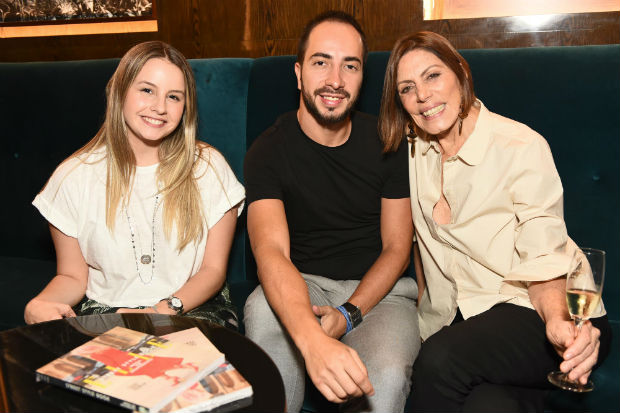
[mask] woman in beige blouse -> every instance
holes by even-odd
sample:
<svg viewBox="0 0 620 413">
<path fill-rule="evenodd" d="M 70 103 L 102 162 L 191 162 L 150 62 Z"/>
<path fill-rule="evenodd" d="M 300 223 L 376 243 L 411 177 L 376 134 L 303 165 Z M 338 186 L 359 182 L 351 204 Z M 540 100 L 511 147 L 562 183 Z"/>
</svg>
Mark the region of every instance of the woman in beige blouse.
<svg viewBox="0 0 620 413">
<path fill-rule="evenodd" d="M 577 247 L 567 235 L 563 214 L 563 189 L 548 145 L 544 138 L 525 125 L 490 112 L 474 94 L 472 77 L 468 64 L 446 39 L 435 33 L 421 32 L 401 38 L 394 47 L 386 71 L 380 118 L 380 129 L 386 150 L 397 147 L 406 134 L 410 143 L 410 177 L 412 212 L 416 231 L 415 258 L 420 294 L 418 302 L 420 330 L 424 344 L 413 369 L 413 410 L 420 411 L 542 410 L 544 391 L 549 386 L 545 375 L 559 366 L 574 379 L 585 383 L 595 364 L 607 354 L 610 338 L 606 316 L 592 320 L 577 334 L 566 307 L 564 275 L 568 266 L 568 251 Z M 601 306 L 598 316 L 605 314 Z"/>
</svg>

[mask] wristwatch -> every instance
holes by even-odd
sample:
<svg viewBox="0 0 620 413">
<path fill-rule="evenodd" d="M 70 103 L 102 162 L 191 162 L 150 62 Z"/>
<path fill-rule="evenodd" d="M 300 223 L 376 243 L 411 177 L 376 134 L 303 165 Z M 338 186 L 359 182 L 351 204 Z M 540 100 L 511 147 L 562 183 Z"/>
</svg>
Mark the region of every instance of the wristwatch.
<svg viewBox="0 0 620 413">
<path fill-rule="evenodd" d="M 181 315 L 182 314 L 184 309 L 183 304 L 181 299 L 175 296 L 171 296 L 165 299 L 169 308 L 175 311 L 177 315 Z"/>
<path fill-rule="evenodd" d="M 363 319 L 362 314 L 360 308 L 349 302 L 345 302 L 345 303 L 341 305 L 343 306 L 349 315 L 350 320 L 353 328 L 357 327 L 362 321 Z"/>
</svg>

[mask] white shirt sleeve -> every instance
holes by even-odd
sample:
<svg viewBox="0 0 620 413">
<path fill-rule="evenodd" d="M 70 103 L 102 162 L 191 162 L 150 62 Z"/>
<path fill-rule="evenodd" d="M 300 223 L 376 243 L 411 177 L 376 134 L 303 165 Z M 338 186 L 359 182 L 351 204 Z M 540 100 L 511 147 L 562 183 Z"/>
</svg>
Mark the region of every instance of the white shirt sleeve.
<svg viewBox="0 0 620 413">
<path fill-rule="evenodd" d="M 203 202 L 203 207 L 208 229 L 212 228 L 224 215 L 227 211 L 236 206 L 238 207 L 238 215 L 240 215 L 243 209 L 245 197 L 245 190 L 224 158 L 218 151 L 213 148 L 209 148 L 203 151 L 203 163 L 198 171 L 197 181 Z"/>
<path fill-rule="evenodd" d="M 515 246 L 520 258 L 520 264 L 514 267 L 506 276 L 505 280 L 527 281 L 544 281 L 565 275 L 571 257 L 566 252 L 568 237 L 563 215 L 563 188 L 548 145 L 544 139 L 537 138 L 527 145 L 520 158 L 519 172 L 511 188 L 515 211 L 518 223 L 515 229 Z"/>
<path fill-rule="evenodd" d="M 81 175 L 81 161 L 75 158 L 71 158 L 59 166 L 52 175 L 47 183 L 41 191 L 35 198 L 32 204 L 36 207 L 47 221 L 66 235 L 74 238 L 78 237 L 79 219 L 79 213 L 81 209 L 81 195 L 83 192 L 80 187 Z"/>
</svg>

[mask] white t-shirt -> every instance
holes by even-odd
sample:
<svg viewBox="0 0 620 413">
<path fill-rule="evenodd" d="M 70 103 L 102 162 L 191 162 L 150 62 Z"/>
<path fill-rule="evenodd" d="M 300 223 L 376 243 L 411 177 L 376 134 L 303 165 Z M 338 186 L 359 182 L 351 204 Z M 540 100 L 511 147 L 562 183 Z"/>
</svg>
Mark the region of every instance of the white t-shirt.
<svg viewBox="0 0 620 413">
<path fill-rule="evenodd" d="M 198 243 L 191 243 L 179 253 L 176 247 L 177 234 L 175 225 L 168 240 L 164 235 L 162 214 L 163 208 L 161 195 L 155 214 L 156 176 L 157 164 L 144 167 L 136 167 L 134 187 L 127 210 L 118 206 L 114 231 L 108 229 L 105 218 L 106 184 L 106 163 L 103 159 L 104 150 L 93 154 L 84 162 L 77 158 L 69 159 L 58 167 L 43 190 L 34 199 L 33 204 L 48 221 L 66 235 L 77 239 L 82 253 L 89 268 L 89 272 L 86 293 L 87 297 L 109 306 L 120 307 L 150 306 L 180 289 L 199 269 L 203 259 L 208 231 L 234 206 L 239 205 L 238 214 L 242 211 L 245 192 L 222 155 L 215 149 L 209 148 L 202 151 L 205 160 L 201 160 L 196 172 L 196 177 L 202 200 L 204 217 L 207 223 L 202 240 Z M 144 254 L 153 255 L 154 263 L 143 264 L 140 257 Z M 135 254 L 130 227 L 134 233 Z"/>
</svg>

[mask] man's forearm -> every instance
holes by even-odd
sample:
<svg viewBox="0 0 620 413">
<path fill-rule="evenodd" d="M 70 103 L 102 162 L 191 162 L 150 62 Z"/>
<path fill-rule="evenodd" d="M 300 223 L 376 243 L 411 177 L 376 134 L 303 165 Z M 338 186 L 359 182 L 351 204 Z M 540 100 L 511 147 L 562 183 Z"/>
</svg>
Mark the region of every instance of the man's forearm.
<svg viewBox="0 0 620 413">
<path fill-rule="evenodd" d="M 303 347 L 310 335 L 315 334 L 324 334 L 312 310 L 306 282 L 299 272 L 289 259 L 275 251 L 262 251 L 257 253 L 256 252 L 259 278 L 267 299 L 270 305 L 299 349 L 303 352 Z"/>
<path fill-rule="evenodd" d="M 263 199 L 251 203 L 248 208 L 247 226 L 253 253 L 256 259 L 259 279 L 268 302 L 297 346 L 301 351 L 309 335 L 316 333 L 324 334 L 312 311 L 307 286 L 303 278 L 290 259 L 289 235 L 284 206 L 281 200 L 273 199 Z"/>
<path fill-rule="evenodd" d="M 349 300 L 353 304 L 359 307 L 364 315 L 366 314 L 386 296 L 389 292 L 408 266 L 409 262 L 409 251 L 402 247 L 384 249 L 380 255 L 362 279 L 358 287 L 352 295 Z"/>
<path fill-rule="evenodd" d="M 408 266 L 409 262 L 413 235 L 413 224 L 411 218 L 410 198 L 391 199 L 381 198 L 381 238 L 383 247 L 381 253 L 375 262 L 363 277 L 358 287 L 349 300 L 353 304 L 359 307 L 363 314 L 367 314 L 389 292 Z"/>
</svg>

